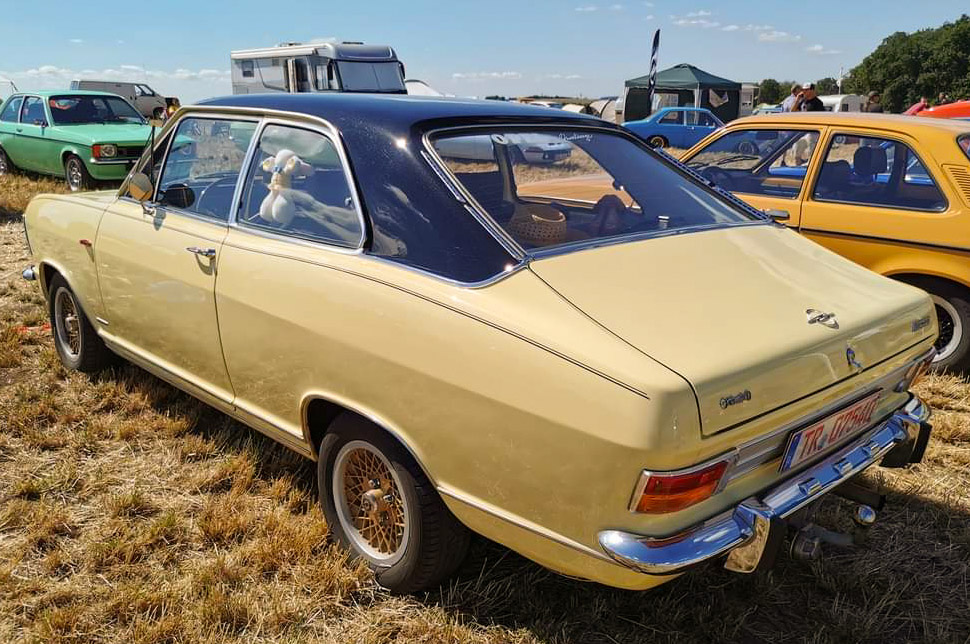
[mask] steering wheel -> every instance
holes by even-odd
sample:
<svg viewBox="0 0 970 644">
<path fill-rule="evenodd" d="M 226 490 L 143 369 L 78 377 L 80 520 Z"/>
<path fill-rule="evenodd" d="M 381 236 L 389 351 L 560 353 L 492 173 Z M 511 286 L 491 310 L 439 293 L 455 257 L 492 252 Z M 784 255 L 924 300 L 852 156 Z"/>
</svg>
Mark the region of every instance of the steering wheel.
<svg viewBox="0 0 970 644">
<path fill-rule="evenodd" d="M 597 237 L 601 237 L 613 235 L 619 232 L 623 225 L 622 216 L 627 210 L 627 208 L 620 198 L 612 194 L 608 194 L 601 197 L 595 204 L 593 209 L 599 219 L 599 225 L 597 231 Z"/>
<path fill-rule="evenodd" d="M 732 182 L 731 177 L 727 172 L 714 167 L 706 167 L 700 173 L 704 178 L 720 187 L 724 189 L 729 190 Z"/>
</svg>

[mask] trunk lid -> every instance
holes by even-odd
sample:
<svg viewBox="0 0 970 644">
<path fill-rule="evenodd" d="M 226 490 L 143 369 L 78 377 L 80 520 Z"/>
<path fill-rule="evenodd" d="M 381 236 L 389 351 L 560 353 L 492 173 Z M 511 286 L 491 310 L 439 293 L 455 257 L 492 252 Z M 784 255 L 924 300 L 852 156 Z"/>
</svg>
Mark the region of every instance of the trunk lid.
<svg viewBox="0 0 970 644">
<path fill-rule="evenodd" d="M 784 228 L 766 225 L 718 229 L 611 245 L 533 260 L 531 269 L 570 302 L 623 340 L 688 379 L 697 396 L 703 435 L 711 435 L 788 404 L 848 378 L 860 378 L 860 388 L 866 383 L 864 370 L 936 333 L 935 313 L 926 293 L 869 271 Z M 808 309 L 835 315 L 835 319 L 809 323 Z"/>
</svg>

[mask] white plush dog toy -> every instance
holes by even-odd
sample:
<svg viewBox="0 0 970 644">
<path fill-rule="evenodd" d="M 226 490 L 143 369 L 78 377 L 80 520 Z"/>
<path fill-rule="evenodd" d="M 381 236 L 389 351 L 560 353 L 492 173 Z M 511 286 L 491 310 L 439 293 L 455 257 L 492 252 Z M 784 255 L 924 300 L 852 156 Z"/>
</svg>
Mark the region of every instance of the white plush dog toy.
<svg viewBox="0 0 970 644">
<path fill-rule="evenodd" d="M 301 160 L 292 150 L 282 149 L 273 157 L 267 158 L 262 165 L 264 171 L 268 172 L 272 170 L 273 174 L 269 186 L 269 192 L 261 203 L 259 215 L 265 221 L 283 226 L 288 225 L 293 219 L 296 213 L 296 207 L 289 192 L 291 188 L 293 176 L 304 177 L 312 173 L 312 166 Z"/>
</svg>

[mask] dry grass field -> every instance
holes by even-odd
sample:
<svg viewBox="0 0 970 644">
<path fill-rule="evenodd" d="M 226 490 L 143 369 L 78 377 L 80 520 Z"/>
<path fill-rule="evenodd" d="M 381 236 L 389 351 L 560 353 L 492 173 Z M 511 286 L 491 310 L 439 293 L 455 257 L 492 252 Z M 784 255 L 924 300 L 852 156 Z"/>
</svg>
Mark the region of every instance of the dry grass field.
<svg viewBox="0 0 970 644">
<path fill-rule="evenodd" d="M 822 561 L 811 566 L 784 558 L 768 576 L 738 576 L 710 564 L 651 592 L 632 593 L 560 577 L 496 545 L 479 541 L 474 557 L 456 579 L 433 593 L 395 597 L 377 587 L 368 572 L 327 542 L 327 528 L 314 499 L 313 469 L 297 456 L 131 365 L 91 378 L 61 369 L 52 346 L 42 297 L 19 273 L 29 260 L 18 214 L 30 193 L 55 185 L 15 176 L 0 179 L 0 642 L 329 642 L 505 642 L 509 643 L 748 642 L 970 642 L 970 384 L 955 377 L 933 376 L 919 387 L 936 411 L 935 435 L 923 464 L 907 470 L 880 470 L 872 475 L 885 485 L 891 501 L 870 533 L 870 547 L 849 552 L 829 549 Z M 831 499 L 821 511 L 828 525 L 847 525 L 847 505 Z"/>
</svg>

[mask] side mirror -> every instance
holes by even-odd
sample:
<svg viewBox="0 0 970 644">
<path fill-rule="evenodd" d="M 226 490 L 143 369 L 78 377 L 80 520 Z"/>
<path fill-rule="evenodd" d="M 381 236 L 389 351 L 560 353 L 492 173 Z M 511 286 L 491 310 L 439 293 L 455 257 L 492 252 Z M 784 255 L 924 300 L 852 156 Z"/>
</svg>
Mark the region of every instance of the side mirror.
<svg viewBox="0 0 970 644">
<path fill-rule="evenodd" d="M 34 124 L 43 128 L 48 126 L 48 123 L 43 119 L 34 119 Z"/>
<path fill-rule="evenodd" d="M 134 173 L 129 181 L 128 190 L 129 194 L 135 199 L 140 202 L 144 202 L 150 199 L 154 191 L 154 187 L 148 176 L 143 173 Z"/>
<path fill-rule="evenodd" d="M 770 217 L 773 221 L 778 222 L 782 222 L 786 221 L 790 219 L 790 213 L 785 210 L 773 209 L 769 209 L 764 211 L 766 215 Z"/>
</svg>

